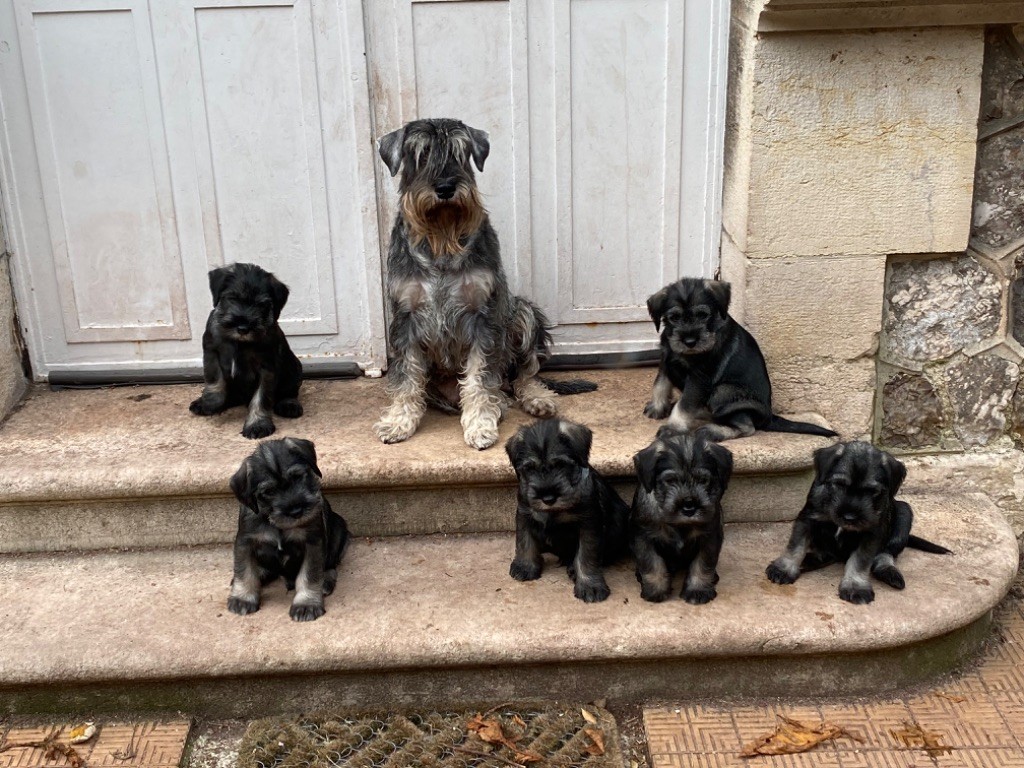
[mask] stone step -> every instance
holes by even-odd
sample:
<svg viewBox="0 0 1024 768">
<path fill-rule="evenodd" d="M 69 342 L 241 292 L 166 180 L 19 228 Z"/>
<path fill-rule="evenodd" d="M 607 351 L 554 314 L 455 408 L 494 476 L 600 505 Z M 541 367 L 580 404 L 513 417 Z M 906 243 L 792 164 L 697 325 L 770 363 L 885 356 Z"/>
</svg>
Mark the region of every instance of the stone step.
<svg viewBox="0 0 1024 768">
<path fill-rule="evenodd" d="M 0 706 L 7 712 L 100 712 L 112 710 L 173 710 L 222 716 L 252 716 L 274 711 L 339 706 L 436 706 L 522 699 L 561 699 L 695 697 L 854 694 L 889 691 L 946 672 L 970 657 L 987 636 L 992 609 L 1008 590 L 1017 569 L 1017 543 L 1003 515 L 982 497 L 908 496 L 917 513 L 916 532 L 953 549 L 952 557 L 908 551 L 898 561 L 909 585 L 901 593 L 877 583 L 874 603 L 856 607 L 838 599 L 839 566 L 807 574 L 792 586 L 769 584 L 762 570 L 788 539 L 789 525 L 780 523 L 729 524 L 721 559 L 719 597 L 707 606 L 691 606 L 679 599 L 655 605 L 643 601 L 628 563 L 609 571 L 610 599 L 591 606 L 575 599 L 564 570 L 549 564 L 540 581 L 522 584 L 507 576 L 514 543 L 509 533 L 355 540 L 343 560 L 337 592 L 327 599 L 327 614 L 313 624 L 288 620 L 289 598 L 280 582 L 265 589 L 262 610 L 243 619 L 225 610 L 232 556 L 227 546 L 114 553 L 11 555 L 0 557 Z"/>
<path fill-rule="evenodd" d="M 240 435 L 243 408 L 210 418 L 193 417 L 186 406 L 200 392 L 199 386 L 167 385 L 36 392 L 0 429 L 0 553 L 198 545 L 232 541 L 238 513 L 227 482 L 254 444 Z M 419 432 L 406 443 L 386 447 L 375 438 L 371 427 L 386 402 L 383 380 L 360 379 L 343 381 L 310 380 L 303 387 L 304 416 L 296 421 L 277 418 L 278 436 L 299 436 L 315 441 L 328 495 L 358 536 L 509 531 L 513 528 L 515 501 L 514 475 L 501 444 L 481 453 L 464 444 L 458 417 L 429 412 Z M 728 443 L 735 456 L 735 474 L 724 506 L 731 521 L 791 520 L 801 506 L 810 483 L 812 451 L 829 441 L 811 436 L 763 433 Z M 641 415 L 655 371 L 646 369 L 573 373 L 598 382 L 599 391 L 560 399 L 563 414 L 594 429 L 593 466 L 615 478 L 628 502 L 632 495 L 633 454 L 650 442 L 659 424 Z M 515 408 L 501 426 L 502 442 L 530 418 Z"/>
</svg>

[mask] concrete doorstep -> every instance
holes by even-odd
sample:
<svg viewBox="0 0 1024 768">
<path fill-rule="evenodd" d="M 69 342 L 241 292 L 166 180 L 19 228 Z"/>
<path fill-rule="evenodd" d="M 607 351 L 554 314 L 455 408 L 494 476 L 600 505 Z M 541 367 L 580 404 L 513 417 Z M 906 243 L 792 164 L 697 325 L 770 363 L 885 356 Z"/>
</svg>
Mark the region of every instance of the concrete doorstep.
<svg viewBox="0 0 1024 768">
<path fill-rule="evenodd" d="M 803 576 L 794 586 L 780 587 L 767 582 L 763 568 L 784 547 L 788 524 L 730 524 L 727 529 L 718 599 L 703 607 L 677 600 L 655 605 L 642 601 L 629 564 L 615 568 L 607 575 L 613 593 L 606 602 L 589 606 L 575 599 L 564 570 L 550 564 L 540 581 L 521 585 L 507 576 L 514 545 L 509 534 L 387 538 L 355 541 L 344 558 L 337 592 L 327 599 L 327 615 L 312 624 L 288 620 L 289 597 L 280 582 L 266 588 L 261 611 L 243 619 L 225 610 L 232 555 L 227 547 L 139 552 L 6 556 L 0 560 L 0 707 L 7 712 L 173 710 L 231 716 L 342 705 L 431 706 L 528 698 L 575 699 L 699 696 L 846 693 L 889 690 L 950 670 L 974 652 L 987 635 L 992 610 L 1011 584 L 1017 569 L 1017 543 L 1001 513 L 981 497 L 948 498 L 925 496 L 909 498 L 917 513 L 916 532 L 955 550 L 948 558 L 908 550 L 899 561 L 909 586 L 901 593 L 877 583 L 875 603 L 856 607 L 837 598 L 838 566 Z"/>
</svg>

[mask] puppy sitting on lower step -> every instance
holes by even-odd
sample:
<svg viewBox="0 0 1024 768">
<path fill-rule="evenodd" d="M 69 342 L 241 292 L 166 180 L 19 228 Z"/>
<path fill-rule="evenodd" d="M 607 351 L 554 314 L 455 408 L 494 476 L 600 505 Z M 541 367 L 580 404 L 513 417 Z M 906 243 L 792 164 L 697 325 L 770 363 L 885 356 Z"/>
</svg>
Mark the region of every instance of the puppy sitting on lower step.
<svg viewBox="0 0 1024 768">
<path fill-rule="evenodd" d="M 235 614 L 245 615 L 259 610 L 261 588 L 283 575 L 288 591 L 296 590 L 289 614 L 294 621 L 312 621 L 325 614 L 324 597 L 332 593 L 337 582 L 337 568 L 349 535 L 345 520 L 333 511 L 322 491 L 314 444 L 304 439 L 287 438 L 262 443 L 242 464 L 230 481 L 230 486 L 240 503 L 238 530 L 234 545 L 234 574 L 226 607 Z"/>
<path fill-rule="evenodd" d="M 863 441 L 838 444 L 817 450 L 814 457 L 815 476 L 805 504 L 794 523 L 786 551 L 766 568 L 766 574 L 771 581 L 780 584 L 793 584 L 802 573 L 837 563 L 845 563 L 845 572 L 839 586 L 839 598 L 855 604 L 868 604 L 875 599 L 870 576 L 898 590 L 905 588 L 905 580 L 895 563 L 896 557 L 907 547 L 935 554 L 950 554 L 950 550 L 910 534 L 913 518 L 911 506 L 895 497 L 906 475 L 906 467 L 891 455 Z"/>
<path fill-rule="evenodd" d="M 672 576 L 677 572 L 685 570 L 686 576 L 681 597 L 691 604 L 706 604 L 716 597 L 717 565 L 724 538 L 724 529 L 721 502 L 732 473 L 733 459 L 730 450 L 699 435 L 683 433 L 666 426 L 660 429 L 653 443 L 633 457 L 639 482 L 635 493 L 630 517 L 632 547 L 636 562 L 636 575 L 641 584 L 641 598 L 653 602 L 662 602 L 670 596 Z"/>
<path fill-rule="evenodd" d="M 521 428 L 505 445 L 518 479 L 515 557 L 510 566 L 510 575 L 519 582 L 539 579 L 543 568 L 543 552 L 555 554 L 574 582 L 574 596 L 586 602 L 601 602 L 609 596 L 610 591 L 603 574 L 603 567 L 613 563 L 626 553 L 628 508 L 606 479 L 588 464 L 593 432 L 583 425 L 552 418 Z"/>
</svg>

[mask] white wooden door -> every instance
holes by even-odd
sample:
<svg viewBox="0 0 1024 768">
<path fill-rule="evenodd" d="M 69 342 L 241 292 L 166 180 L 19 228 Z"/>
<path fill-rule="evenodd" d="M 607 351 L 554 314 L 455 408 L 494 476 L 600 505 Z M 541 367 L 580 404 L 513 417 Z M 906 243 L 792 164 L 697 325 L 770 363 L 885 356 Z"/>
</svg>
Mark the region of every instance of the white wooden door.
<svg viewBox="0 0 1024 768">
<path fill-rule="evenodd" d="M 490 132 L 492 154 L 478 179 L 502 245 L 505 265 L 515 289 L 535 299 L 556 323 L 556 354 L 613 355 L 654 348 L 657 341 L 646 310 L 646 297 L 679 276 L 712 276 L 718 263 L 728 0 L 399 0 L 367 3 L 368 52 L 376 134 L 381 135 L 416 117 L 453 117 Z M 382 220 L 390 221 L 394 213 L 394 183 L 379 166 Z"/>
<path fill-rule="evenodd" d="M 311 369 L 345 361 L 375 372 L 385 365 L 380 263 L 361 3 L 351 0 L 0 0 L 0 105 L 4 127 L 2 156 L 4 221 L 33 368 L 40 377 L 197 370 L 201 361 L 201 338 L 211 303 L 206 275 L 210 268 L 234 261 L 256 262 L 279 275 L 292 289 L 281 322 L 295 350 Z"/>
</svg>

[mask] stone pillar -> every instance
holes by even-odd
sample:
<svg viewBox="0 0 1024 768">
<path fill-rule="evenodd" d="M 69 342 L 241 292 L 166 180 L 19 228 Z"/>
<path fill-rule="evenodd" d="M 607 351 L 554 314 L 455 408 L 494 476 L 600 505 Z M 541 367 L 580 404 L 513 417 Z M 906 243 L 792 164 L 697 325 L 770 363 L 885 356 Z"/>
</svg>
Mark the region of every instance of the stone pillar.
<svg viewBox="0 0 1024 768">
<path fill-rule="evenodd" d="M 818 411 L 847 438 L 871 436 L 876 388 L 875 356 L 878 348 L 887 258 L 894 255 L 962 251 L 968 242 L 984 40 L 983 26 L 829 30 L 830 21 L 849 23 L 851 16 L 826 9 L 810 23 L 802 16 L 800 31 L 787 31 L 779 1 L 733 0 L 723 210 L 722 276 L 734 283 L 738 315 L 760 342 L 772 374 L 776 410 L 786 413 Z M 803 13 L 814 4 L 788 2 Z M 889 23 L 918 21 L 912 15 Z"/>
</svg>

